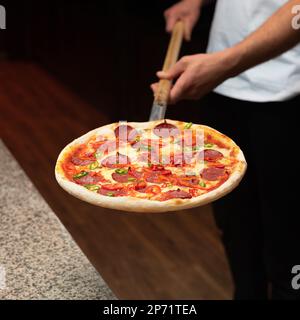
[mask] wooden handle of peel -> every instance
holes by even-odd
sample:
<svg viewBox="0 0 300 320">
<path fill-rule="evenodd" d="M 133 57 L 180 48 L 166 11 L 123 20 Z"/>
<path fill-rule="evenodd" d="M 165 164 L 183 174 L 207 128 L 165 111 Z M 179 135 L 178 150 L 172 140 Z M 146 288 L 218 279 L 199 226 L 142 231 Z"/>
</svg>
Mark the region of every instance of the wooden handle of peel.
<svg viewBox="0 0 300 320">
<path fill-rule="evenodd" d="M 177 62 L 182 42 L 183 38 L 184 30 L 184 25 L 182 21 L 178 21 L 175 25 L 173 29 L 166 56 L 163 67 L 162 71 L 167 71 Z M 167 105 L 167 103 L 172 83 L 172 81 L 170 80 L 163 79 L 159 81 L 157 92 L 156 90 L 154 101 L 159 105 Z"/>
</svg>

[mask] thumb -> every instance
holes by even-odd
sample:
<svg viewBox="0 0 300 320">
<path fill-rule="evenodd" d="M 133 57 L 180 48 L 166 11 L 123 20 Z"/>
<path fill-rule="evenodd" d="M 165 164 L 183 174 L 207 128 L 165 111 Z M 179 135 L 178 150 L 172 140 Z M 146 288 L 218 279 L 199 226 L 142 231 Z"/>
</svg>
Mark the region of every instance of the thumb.
<svg viewBox="0 0 300 320">
<path fill-rule="evenodd" d="M 167 71 L 161 71 L 157 72 L 157 76 L 161 79 L 166 79 L 171 80 L 178 77 L 179 76 L 183 73 L 185 69 L 185 65 L 180 61 L 179 60 L 176 64 Z"/>
</svg>

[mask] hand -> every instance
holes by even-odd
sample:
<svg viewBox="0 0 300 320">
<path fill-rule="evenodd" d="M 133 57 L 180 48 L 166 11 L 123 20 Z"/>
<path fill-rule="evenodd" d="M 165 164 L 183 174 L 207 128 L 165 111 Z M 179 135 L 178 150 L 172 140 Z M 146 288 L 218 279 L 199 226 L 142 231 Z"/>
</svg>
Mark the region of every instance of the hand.
<svg viewBox="0 0 300 320">
<path fill-rule="evenodd" d="M 185 29 L 184 34 L 185 40 L 189 41 L 191 38 L 191 34 L 193 29 L 200 15 L 200 9 L 202 0 L 182 0 L 165 11 L 164 14 L 166 21 L 166 31 L 171 32 L 175 24 L 179 20 L 183 20 Z"/>
<path fill-rule="evenodd" d="M 228 78 L 234 75 L 234 68 L 238 62 L 236 56 L 231 54 L 231 48 L 220 52 L 205 54 L 200 54 L 182 57 L 168 72 L 157 72 L 157 76 L 161 79 L 167 79 L 172 80 L 178 78 L 171 89 L 168 103 L 173 104 L 183 99 L 194 100 L 198 99 L 212 90 Z M 154 93 L 157 89 L 158 83 L 150 85 Z"/>
</svg>

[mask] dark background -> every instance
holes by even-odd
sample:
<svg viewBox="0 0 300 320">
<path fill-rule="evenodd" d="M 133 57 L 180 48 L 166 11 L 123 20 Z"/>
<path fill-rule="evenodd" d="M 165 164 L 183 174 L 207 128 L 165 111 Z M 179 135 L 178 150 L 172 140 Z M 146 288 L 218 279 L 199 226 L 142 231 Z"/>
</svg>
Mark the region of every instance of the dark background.
<svg viewBox="0 0 300 320">
<path fill-rule="evenodd" d="M 8 57 L 15 59 L 29 59 L 37 62 L 66 84 L 94 106 L 106 113 L 111 121 L 125 120 L 132 121 L 144 121 L 148 119 L 152 98 L 152 93 L 148 86 L 156 80 L 155 72 L 161 68 L 168 43 L 169 35 L 164 32 L 165 25 L 163 15 L 163 11 L 176 1 L 165 0 L 85 1 L 19 1 L 11 0 L 2 2 L 7 12 L 7 30 L 0 33 L 0 50 L 6 52 Z M 201 21 L 195 29 L 191 43 L 184 43 L 181 54 L 191 54 L 205 51 L 213 9 L 213 5 L 208 5 L 203 9 Z M 169 108 L 167 117 L 186 121 L 197 118 L 197 111 L 200 103 L 185 103 Z M 181 109 L 187 105 L 191 106 L 188 113 L 184 113 L 184 120 Z"/>
</svg>

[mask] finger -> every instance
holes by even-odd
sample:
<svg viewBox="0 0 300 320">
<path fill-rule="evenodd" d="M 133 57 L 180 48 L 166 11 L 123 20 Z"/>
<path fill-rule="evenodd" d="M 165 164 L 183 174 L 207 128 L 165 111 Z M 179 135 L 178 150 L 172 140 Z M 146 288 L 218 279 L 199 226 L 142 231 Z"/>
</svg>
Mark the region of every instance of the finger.
<svg viewBox="0 0 300 320">
<path fill-rule="evenodd" d="M 171 90 L 169 98 L 169 102 L 172 104 L 174 104 L 183 99 L 185 95 L 185 92 L 187 87 L 187 83 L 186 78 L 184 74 L 182 74 L 178 79 Z"/>
<path fill-rule="evenodd" d="M 154 83 L 150 85 L 151 89 L 153 92 L 154 93 L 157 91 L 158 87 L 158 83 Z"/>
<path fill-rule="evenodd" d="M 184 62 L 183 64 L 182 61 L 178 61 L 176 64 L 167 71 L 160 71 L 156 73 L 159 78 L 162 79 L 166 79 L 171 80 L 177 77 L 184 72 L 185 68 Z"/>
<path fill-rule="evenodd" d="M 170 8 L 164 11 L 164 16 L 166 20 L 168 17 L 169 17 L 171 9 L 170 11 Z"/>
<path fill-rule="evenodd" d="M 173 29 L 177 20 L 178 20 L 177 16 L 176 16 L 173 14 L 169 14 L 166 19 L 166 30 L 167 32 L 171 32 Z"/>
<path fill-rule="evenodd" d="M 190 41 L 191 39 L 192 26 L 190 21 L 191 20 L 187 19 L 182 20 L 184 21 L 184 37 L 186 41 Z"/>
</svg>

